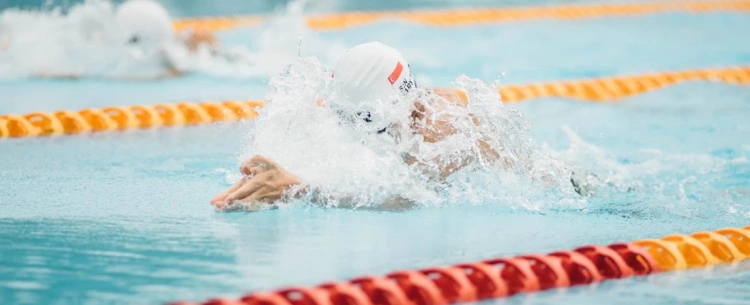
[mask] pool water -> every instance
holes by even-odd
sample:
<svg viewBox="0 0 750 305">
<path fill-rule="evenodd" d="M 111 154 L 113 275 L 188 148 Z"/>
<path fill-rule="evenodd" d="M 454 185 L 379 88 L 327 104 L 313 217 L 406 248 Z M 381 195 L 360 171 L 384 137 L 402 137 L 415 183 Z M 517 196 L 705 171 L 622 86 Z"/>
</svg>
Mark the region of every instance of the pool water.
<svg viewBox="0 0 750 305">
<path fill-rule="evenodd" d="M 540 149 L 633 186 L 633 190 L 606 188 L 580 207 L 541 201 L 525 207 L 504 202 L 473 204 L 463 202 L 425 207 L 399 213 L 320 208 L 301 204 L 259 213 L 216 213 L 208 203 L 212 196 L 228 186 L 227 171 L 234 171 L 246 147 L 245 138 L 257 128 L 250 122 L 47 138 L 4 139 L 0 144 L 0 304 L 152 304 L 180 299 L 196 301 L 215 296 L 237 297 L 247 292 L 291 285 L 310 285 L 330 280 L 509 255 L 566 249 L 590 243 L 602 244 L 749 224 L 750 214 L 750 121 L 750 90 L 746 87 L 715 83 L 686 83 L 608 104 L 597 104 L 557 98 L 541 99 L 515 105 L 531 123 L 533 137 Z M 345 46 L 368 40 L 380 40 L 403 50 L 422 85 L 445 86 L 459 73 L 506 84 L 584 78 L 668 70 L 746 65 L 750 62 L 750 41 L 741 38 L 750 21 L 746 14 L 720 12 L 695 15 L 676 13 L 570 21 L 548 20 L 443 28 L 389 21 L 338 31 L 303 33 L 303 54 L 317 57 L 329 67 Z M 116 105 L 149 104 L 187 100 L 264 98 L 268 75 L 238 77 L 201 74 L 149 83 L 88 79 L 74 81 L 19 78 L 0 81 L 0 114 Z M 500 304 L 746 304 L 750 298 L 750 263 L 739 264 L 602 283 L 596 286 L 554 290 L 493 301 Z M 225 45 L 239 45 L 254 50 L 284 50 L 282 58 L 273 58 L 262 70 L 280 67 L 296 58 L 296 45 L 261 45 L 262 36 L 279 29 L 262 27 L 224 31 L 218 36 Z M 289 32 L 300 31 L 291 17 Z"/>
</svg>

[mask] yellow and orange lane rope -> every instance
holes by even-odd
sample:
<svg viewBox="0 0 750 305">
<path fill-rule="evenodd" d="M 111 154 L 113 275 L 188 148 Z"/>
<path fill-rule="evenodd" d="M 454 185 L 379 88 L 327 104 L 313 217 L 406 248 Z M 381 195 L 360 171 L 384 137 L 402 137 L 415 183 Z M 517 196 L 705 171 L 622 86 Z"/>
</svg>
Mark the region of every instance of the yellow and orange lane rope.
<svg viewBox="0 0 750 305">
<path fill-rule="evenodd" d="M 732 84 L 750 84 L 750 67 L 734 67 L 730 68 L 710 69 L 701 69 L 681 71 L 650 73 L 632 76 L 608 77 L 585 80 L 552 82 L 536 84 L 512 85 L 501 87 L 499 91 L 503 102 L 514 102 L 543 97 L 559 97 L 579 99 L 596 102 L 606 102 L 620 99 L 658 89 L 684 81 L 707 81 L 722 82 Z"/>
<path fill-rule="evenodd" d="M 173 28 L 179 32 L 189 29 L 193 30 L 216 31 L 225 30 L 240 27 L 246 27 L 258 25 L 263 21 L 263 17 L 259 16 L 239 16 L 237 17 L 204 17 L 184 19 L 178 19 L 173 22 Z"/>
<path fill-rule="evenodd" d="M 35 112 L 23 115 L 0 115 L 0 137 L 19 137 L 40 136 L 60 134 L 71 134 L 143 128 L 153 128 L 173 126 L 191 125 L 221 121 L 229 121 L 254 118 L 257 114 L 256 108 L 262 106 L 264 102 L 256 101 L 226 101 L 219 103 L 207 101 L 199 103 L 189 103 L 124 106 L 118 107 L 90 108 L 79 111 L 64 110 L 51 113 L 43 112 Z"/>
<path fill-rule="evenodd" d="M 699 232 L 689 235 L 674 234 L 657 239 L 647 239 L 626 243 L 617 243 L 606 246 L 586 245 L 572 250 L 558 251 L 547 254 L 530 254 L 507 258 L 493 258 L 474 262 L 412 270 L 395 271 L 384 276 L 366 276 L 347 281 L 329 282 L 311 287 L 292 287 L 266 292 L 254 292 L 237 299 L 216 298 L 200 303 L 174 302 L 170 305 L 445 305 L 508 297 L 520 293 L 531 293 L 543 290 L 593 284 L 603 281 L 651 274 L 666 271 L 708 267 L 715 264 L 740 262 L 750 257 L 750 226 L 743 228 L 730 228 Z"/>
<path fill-rule="evenodd" d="M 262 101 L 231 101 L 217 102 L 208 101 L 197 103 L 186 102 L 174 104 L 142 105 L 98 108 L 90 108 L 79 111 L 35 112 L 23 115 L 10 114 L 0 115 L 0 138 L 9 137 L 25 137 L 96 132 L 142 128 L 153 128 L 169 126 L 192 125 L 224 121 L 232 121 L 254 118 L 257 114 L 256 108 L 264 106 Z M 684 71 L 651 73 L 641 75 L 599 78 L 588 80 L 568 81 L 506 86 L 499 88 L 499 93 L 503 102 L 509 103 L 545 97 L 557 97 L 578 99 L 595 102 L 608 102 L 661 88 L 684 81 L 711 81 L 735 84 L 750 84 L 750 67 L 734 67 L 717 69 L 701 69 Z"/>
<path fill-rule="evenodd" d="M 436 26 L 452 26 L 483 23 L 490 23 L 550 18 L 567 20 L 611 16 L 619 16 L 649 14 L 673 11 L 683 11 L 693 13 L 702 13 L 716 11 L 750 11 L 750 1 L 674 1 L 630 3 L 598 4 L 576 4 L 545 6 L 492 8 L 450 9 L 446 10 L 390 11 L 351 12 L 307 17 L 306 22 L 310 28 L 318 30 L 333 30 L 366 24 L 385 19 L 397 19 Z M 179 19 L 174 22 L 174 28 L 179 31 L 187 29 L 197 29 L 211 31 L 217 31 L 240 27 L 257 25 L 263 21 L 264 16 L 240 16 L 236 17 L 211 17 Z"/>
</svg>

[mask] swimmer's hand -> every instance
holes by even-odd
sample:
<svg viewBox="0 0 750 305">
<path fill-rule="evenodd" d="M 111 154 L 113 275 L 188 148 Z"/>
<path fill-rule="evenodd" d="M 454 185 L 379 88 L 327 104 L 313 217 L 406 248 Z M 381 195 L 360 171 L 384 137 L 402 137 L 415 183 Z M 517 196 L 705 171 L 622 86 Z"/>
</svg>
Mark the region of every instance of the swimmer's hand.
<svg viewBox="0 0 750 305">
<path fill-rule="evenodd" d="M 299 178 L 285 169 L 269 158 L 257 155 L 252 158 L 244 162 L 240 170 L 244 177 L 234 185 L 228 189 L 214 197 L 210 202 L 218 209 L 223 210 L 237 205 L 246 206 L 250 206 L 254 210 L 266 208 L 270 208 L 272 204 L 282 199 L 282 195 L 293 186 L 301 184 Z"/>
</svg>

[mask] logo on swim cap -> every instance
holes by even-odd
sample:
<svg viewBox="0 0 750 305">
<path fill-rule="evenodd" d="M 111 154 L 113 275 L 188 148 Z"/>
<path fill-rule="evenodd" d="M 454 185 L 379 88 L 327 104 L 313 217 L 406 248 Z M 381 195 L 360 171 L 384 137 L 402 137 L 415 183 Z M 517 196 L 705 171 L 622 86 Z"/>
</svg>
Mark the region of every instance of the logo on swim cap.
<svg viewBox="0 0 750 305">
<path fill-rule="evenodd" d="M 402 83 L 399 87 L 399 91 L 404 95 L 408 94 L 412 88 L 416 88 L 417 86 L 411 73 L 411 70 L 409 65 L 408 67 L 409 73 L 408 77 L 404 78 L 404 79 Z"/>
<path fill-rule="evenodd" d="M 392 86 L 400 76 L 402 72 L 403 68 L 403 65 L 399 62 L 397 62 L 396 66 L 390 75 L 389 74 L 388 80 L 391 84 Z"/>
</svg>

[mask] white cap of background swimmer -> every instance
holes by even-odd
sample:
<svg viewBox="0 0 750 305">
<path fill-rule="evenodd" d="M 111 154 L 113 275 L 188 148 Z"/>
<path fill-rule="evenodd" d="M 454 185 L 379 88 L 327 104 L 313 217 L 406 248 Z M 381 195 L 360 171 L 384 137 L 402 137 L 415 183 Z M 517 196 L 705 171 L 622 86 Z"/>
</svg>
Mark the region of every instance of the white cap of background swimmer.
<svg viewBox="0 0 750 305">
<path fill-rule="evenodd" d="M 159 45 L 173 37 L 174 35 L 171 18 L 165 8 L 155 1 L 149 0 L 128 0 L 117 8 L 115 17 L 118 24 L 124 33 L 129 44 L 147 46 L 151 45 L 154 46 Z"/>
<path fill-rule="evenodd" d="M 401 98 L 416 86 L 408 63 L 398 50 L 378 42 L 368 42 L 351 48 L 341 57 L 333 71 L 334 82 L 342 96 L 331 102 L 331 107 L 352 111 L 368 113 L 366 119 L 368 123 L 372 121 L 377 125 L 387 124 L 393 118 L 389 118 L 389 109 Z"/>
</svg>

